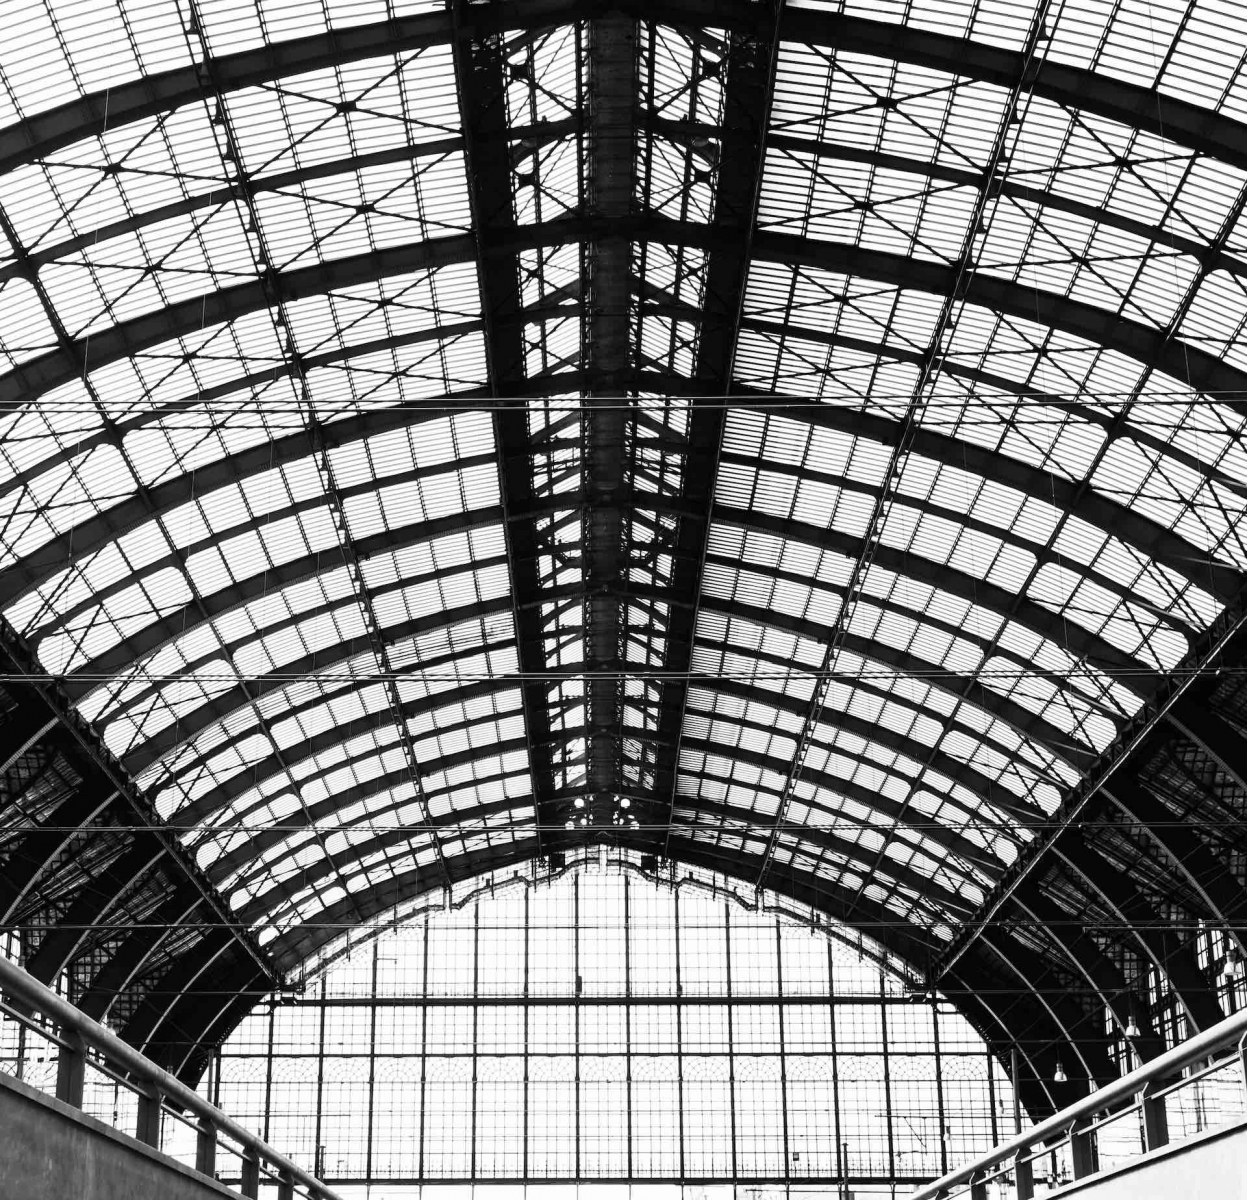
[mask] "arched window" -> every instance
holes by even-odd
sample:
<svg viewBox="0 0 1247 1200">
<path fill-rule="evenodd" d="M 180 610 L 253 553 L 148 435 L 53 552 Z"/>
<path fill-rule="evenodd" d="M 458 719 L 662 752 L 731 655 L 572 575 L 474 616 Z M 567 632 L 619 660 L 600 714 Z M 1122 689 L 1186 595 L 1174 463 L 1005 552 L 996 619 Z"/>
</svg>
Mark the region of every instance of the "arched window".
<svg viewBox="0 0 1247 1200">
<path fill-rule="evenodd" d="M 766 896 L 747 898 L 710 874 L 686 871 L 658 881 L 640 871 L 638 858 L 612 854 L 581 859 L 553 876 L 511 878 L 401 917 L 382 929 L 345 934 L 330 946 L 299 994 L 269 997 L 225 1042 L 204 1083 L 214 1100 L 349 1195 L 403 1197 L 443 1184 L 630 1182 L 632 1197 L 670 1195 L 672 1184 L 709 1188 L 734 1180 L 736 1187 L 874 1198 L 898 1196 L 990 1144 L 1012 1119 L 1012 1089 L 979 1036 L 949 1002 L 931 995 L 872 941 Z"/>
</svg>

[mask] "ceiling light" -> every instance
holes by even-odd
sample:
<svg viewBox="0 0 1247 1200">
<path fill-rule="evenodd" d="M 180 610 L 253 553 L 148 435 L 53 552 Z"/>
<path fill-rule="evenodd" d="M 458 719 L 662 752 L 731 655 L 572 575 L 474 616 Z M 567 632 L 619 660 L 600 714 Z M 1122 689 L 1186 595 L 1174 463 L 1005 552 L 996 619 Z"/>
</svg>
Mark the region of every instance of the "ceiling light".
<svg viewBox="0 0 1247 1200">
<path fill-rule="evenodd" d="M 1243 974 L 1243 958 L 1237 949 L 1230 949 L 1227 953 L 1221 974 L 1223 979 L 1229 981 L 1242 978 Z"/>
<path fill-rule="evenodd" d="M 574 806 L 578 809 L 583 809 L 585 805 L 585 800 L 583 796 L 577 796 L 574 801 Z"/>
<path fill-rule="evenodd" d="M 626 797 L 620 797 L 619 803 L 620 807 L 625 810 L 629 808 L 631 803 L 630 798 Z"/>
<path fill-rule="evenodd" d="M 1131 1012 L 1127 1023 L 1124 1030 L 1124 1036 L 1129 1039 L 1137 1038 L 1141 1036 L 1141 1032 L 1133 1012 Z"/>
<path fill-rule="evenodd" d="M 1059 1083 L 1065 1083 L 1068 1078 L 1060 1059 L 1058 1057 L 1053 1075 L 1053 1081 Z"/>
</svg>

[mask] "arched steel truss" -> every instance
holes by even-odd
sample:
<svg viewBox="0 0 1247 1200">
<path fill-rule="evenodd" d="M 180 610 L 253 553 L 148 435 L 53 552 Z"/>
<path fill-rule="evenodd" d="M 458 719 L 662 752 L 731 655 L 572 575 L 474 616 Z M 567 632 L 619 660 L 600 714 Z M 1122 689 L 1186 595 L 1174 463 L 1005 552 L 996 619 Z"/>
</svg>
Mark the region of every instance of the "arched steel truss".
<svg viewBox="0 0 1247 1200">
<path fill-rule="evenodd" d="M 865 930 L 958 1001 L 995 1047 L 1020 1046 L 1033 1108 L 1062 1103 L 1051 1066 L 1102 1080 L 1132 1018 L 1140 1052 L 1217 1017 L 1221 961 L 1245 943 L 1240 832 L 1247 779 L 1242 533 L 1247 359 L 1234 350 L 1246 310 L 1247 127 L 1228 112 L 1070 60 L 1044 8 L 1020 16 L 1011 46 L 781 3 L 529 1 L 467 5 L 216 53 L 211 22 L 186 19 L 186 63 L 32 109 L 0 131 L 0 295 L 22 332 L 3 346 L 0 583 L 8 673 L 0 907 L 41 979 L 68 970 L 82 1005 L 190 1078 L 251 1004 L 343 934 L 414 898 L 556 856 L 597 837 L 764 886 Z M 436 119 L 398 101 L 406 137 L 358 135 L 382 91 L 419 59 Z M 164 167 L 178 187 L 141 191 L 151 145 L 184 137 L 214 163 L 208 177 Z M 61 176 L 89 171 L 106 216 L 84 218 Z M 285 148 L 258 161 L 262 126 L 282 106 L 288 122 Z M 1093 168 L 1117 180 L 1091 202 L 1066 178 Z M 21 188 L 61 213 L 40 225 Z M 323 127 L 334 152 L 295 153 Z"/>
</svg>

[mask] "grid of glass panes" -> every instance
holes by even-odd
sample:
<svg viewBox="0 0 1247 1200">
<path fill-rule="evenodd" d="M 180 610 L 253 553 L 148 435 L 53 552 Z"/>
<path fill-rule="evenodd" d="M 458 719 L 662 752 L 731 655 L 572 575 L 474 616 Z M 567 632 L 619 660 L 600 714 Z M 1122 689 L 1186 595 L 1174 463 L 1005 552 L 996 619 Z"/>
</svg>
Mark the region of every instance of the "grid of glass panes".
<svg viewBox="0 0 1247 1200">
<path fill-rule="evenodd" d="M 430 912 L 358 945 L 307 985 L 302 995 L 260 1007 L 236 1032 L 215 1059 L 206 1085 L 220 1104 L 333 1184 L 379 1180 L 396 1186 L 470 1180 L 752 1181 L 765 1187 L 850 1182 L 857 1196 L 891 1196 L 988 1147 L 1012 1105 L 1012 1090 L 981 1039 L 948 1002 L 917 997 L 899 974 L 883 969 L 868 941 L 857 948 L 767 911 L 746 909 L 687 880 L 661 887 L 612 863 L 568 872 L 546 886 L 512 885 L 454 909 Z"/>
</svg>

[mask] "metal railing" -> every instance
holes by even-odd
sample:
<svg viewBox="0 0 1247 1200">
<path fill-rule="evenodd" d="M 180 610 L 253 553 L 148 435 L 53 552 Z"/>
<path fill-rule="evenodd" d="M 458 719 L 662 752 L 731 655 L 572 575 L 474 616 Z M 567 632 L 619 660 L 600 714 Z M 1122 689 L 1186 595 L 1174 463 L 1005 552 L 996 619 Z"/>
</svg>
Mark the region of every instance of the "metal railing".
<svg viewBox="0 0 1247 1200">
<path fill-rule="evenodd" d="M 916 1190 L 910 1200 L 945 1200 L 966 1195 L 971 1200 L 987 1200 L 990 1185 L 997 1194 L 1030 1200 L 1040 1182 L 1052 1190 L 1091 1177 L 1141 1155 L 1213 1128 L 1230 1126 L 1247 1118 L 1247 1008 L 1147 1062 L 963 1166 Z"/>
<path fill-rule="evenodd" d="M 178 1159 L 166 1146 L 181 1131 L 189 1131 L 195 1169 L 211 1179 L 236 1181 L 243 1197 L 258 1197 L 262 1183 L 267 1192 L 275 1188 L 278 1200 L 291 1200 L 298 1195 L 313 1200 L 342 1200 L 329 1187 L 282 1155 L 189 1087 L 8 959 L 0 955 L 0 1012 L 54 1048 L 56 1099 L 84 1110 L 84 1098 L 92 1073 L 135 1096 L 133 1105 L 113 1105 L 115 1111 L 133 1108 L 135 1138 L 147 1145 Z M 19 1062 L 41 1062 L 43 1057 L 29 1050 L 23 1034 Z M 219 1160 L 233 1159 L 229 1166 Z"/>
</svg>

